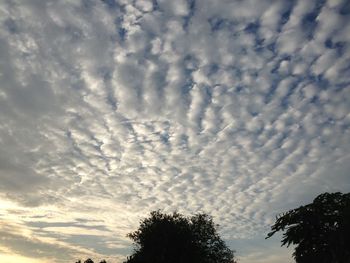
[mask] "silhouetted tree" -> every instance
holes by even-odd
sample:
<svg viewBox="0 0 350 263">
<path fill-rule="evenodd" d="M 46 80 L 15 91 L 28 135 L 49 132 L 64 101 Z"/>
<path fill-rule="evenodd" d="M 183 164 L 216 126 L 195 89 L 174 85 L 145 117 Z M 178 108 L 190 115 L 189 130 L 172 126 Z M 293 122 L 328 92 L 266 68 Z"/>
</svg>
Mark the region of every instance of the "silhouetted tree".
<svg viewBox="0 0 350 263">
<path fill-rule="evenodd" d="M 188 218 L 178 213 L 169 214 L 165 214 L 159 211 L 152 211 L 149 218 L 142 220 L 138 230 L 127 235 L 134 241 L 135 247 L 134 253 L 127 259 L 126 263 L 234 263 L 234 252 L 228 248 L 218 235 L 216 227 L 211 217 L 205 214 L 198 214 Z"/>
<path fill-rule="evenodd" d="M 92 259 L 88 258 L 88 259 L 83 262 L 85 263 L 94 263 L 94 261 Z M 106 260 L 102 260 L 102 261 L 99 262 L 101 263 L 107 263 Z M 81 260 L 79 260 L 75 263 L 81 263 Z"/>
<path fill-rule="evenodd" d="M 270 238 L 274 234 L 279 231 L 285 231 L 282 240 L 282 246 L 292 244 L 296 245 L 293 255 L 297 263 L 350 263 L 350 193 L 344 194 L 338 192 L 336 193 L 324 193 L 315 198 L 312 203 L 289 211 L 276 218 L 275 224 L 271 227 L 271 231 L 266 238 Z"/>
</svg>

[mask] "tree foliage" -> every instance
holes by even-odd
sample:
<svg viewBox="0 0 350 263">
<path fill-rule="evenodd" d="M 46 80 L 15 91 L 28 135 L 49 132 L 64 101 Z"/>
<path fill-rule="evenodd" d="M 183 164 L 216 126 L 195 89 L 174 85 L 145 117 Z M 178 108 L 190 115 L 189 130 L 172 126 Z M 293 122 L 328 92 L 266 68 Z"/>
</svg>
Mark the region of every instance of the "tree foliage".
<svg viewBox="0 0 350 263">
<path fill-rule="evenodd" d="M 336 193 L 324 193 L 315 198 L 312 203 L 289 211 L 276 218 L 275 224 L 271 227 L 271 231 L 266 238 L 270 237 L 279 231 L 285 231 L 282 238 L 282 246 L 287 244 L 287 248 L 291 244 L 296 245 L 293 255 L 297 263 L 317 263 L 350 263 L 350 193 L 344 194 L 338 192 Z"/>
<path fill-rule="evenodd" d="M 217 233 L 217 225 L 215 225 L 211 217 L 205 214 L 198 214 L 188 218 L 178 213 L 169 214 L 165 214 L 159 211 L 155 211 L 151 213 L 149 218 L 142 220 L 138 230 L 127 235 L 135 242 L 135 249 L 133 254 L 128 259 L 125 263 L 206 263 L 234 263 L 234 253 L 226 246 Z"/>
<path fill-rule="evenodd" d="M 94 263 L 94 261 L 90 258 L 89 258 L 85 260 L 84 263 Z M 101 263 L 108 263 L 104 260 L 103 260 L 101 261 L 99 262 Z M 81 260 L 79 260 L 75 263 L 81 263 Z"/>
</svg>

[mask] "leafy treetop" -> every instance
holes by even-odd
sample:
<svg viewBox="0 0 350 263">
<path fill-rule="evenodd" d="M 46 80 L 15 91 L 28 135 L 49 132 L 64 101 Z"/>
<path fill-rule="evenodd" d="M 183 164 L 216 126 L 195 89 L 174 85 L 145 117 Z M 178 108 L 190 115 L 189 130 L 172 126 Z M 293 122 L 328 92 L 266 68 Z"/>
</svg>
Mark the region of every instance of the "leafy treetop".
<svg viewBox="0 0 350 263">
<path fill-rule="evenodd" d="M 325 193 L 316 197 L 312 203 L 289 211 L 280 215 L 276 220 L 275 224 L 271 227 L 271 231 L 266 238 L 269 238 L 279 231 L 285 231 L 282 238 L 282 245 L 296 245 L 293 255 L 297 263 L 350 263 L 350 193 L 344 194 L 338 192 L 336 193 Z"/>
<path fill-rule="evenodd" d="M 127 235 L 135 242 L 135 248 L 134 252 L 125 263 L 219 263 L 234 263 L 234 253 L 226 246 L 217 233 L 217 225 L 215 225 L 211 217 L 205 214 L 198 214 L 191 217 L 186 217 L 178 213 L 169 214 L 165 214 L 159 211 L 152 211 L 149 218 L 142 220 L 138 230 Z"/>
</svg>

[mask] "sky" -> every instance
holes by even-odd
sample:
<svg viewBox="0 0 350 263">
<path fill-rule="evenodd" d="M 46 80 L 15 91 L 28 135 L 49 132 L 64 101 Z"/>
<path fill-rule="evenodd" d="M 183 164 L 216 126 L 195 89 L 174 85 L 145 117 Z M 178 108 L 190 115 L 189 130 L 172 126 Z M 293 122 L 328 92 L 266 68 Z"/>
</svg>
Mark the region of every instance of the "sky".
<svg viewBox="0 0 350 263">
<path fill-rule="evenodd" d="M 0 0 L 0 258 L 1 262 L 60 263 L 90 257 L 120 263 L 132 252 L 132 244 L 125 235 L 137 229 L 140 220 L 158 208 L 168 213 L 175 211 L 188 215 L 201 212 L 210 214 L 219 225 L 219 232 L 241 263 L 292 263 L 292 248 L 280 247 L 280 236 L 264 239 L 277 214 L 311 202 L 319 194 L 325 192 L 350 192 L 350 2 L 346 0 L 229 0 L 8 0 Z"/>
</svg>

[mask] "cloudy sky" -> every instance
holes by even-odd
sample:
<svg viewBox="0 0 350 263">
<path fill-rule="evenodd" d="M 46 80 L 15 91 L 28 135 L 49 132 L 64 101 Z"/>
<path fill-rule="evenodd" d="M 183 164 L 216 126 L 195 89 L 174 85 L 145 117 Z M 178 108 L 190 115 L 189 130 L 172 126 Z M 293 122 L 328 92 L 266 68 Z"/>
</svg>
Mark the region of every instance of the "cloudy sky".
<svg viewBox="0 0 350 263">
<path fill-rule="evenodd" d="M 136 229 L 140 220 L 153 210 L 178 211 L 187 215 L 199 212 L 209 213 L 220 226 L 220 233 L 242 263 L 291 262 L 292 249 L 280 248 L 278 236 L 266 241 L 265 236 L 277 213 L 311 202 L 315 196 L 326 191 L 350 192 L 350 146 L 350 2 L 346 0 L 265 0 L 17 0 L 0 0 L 0 261 L 5 262 L 72 262 L 81 257 L 105 258 L 118 263 L 131 252 L 131 244 L 125 234 Z"/>
</svg>

